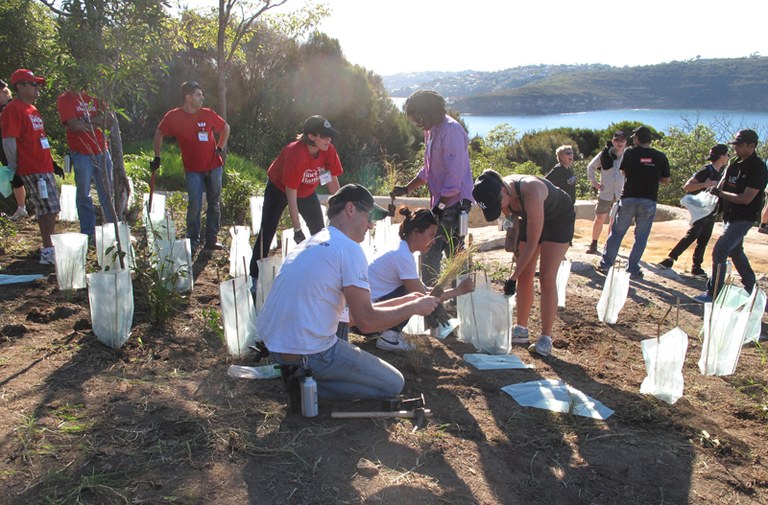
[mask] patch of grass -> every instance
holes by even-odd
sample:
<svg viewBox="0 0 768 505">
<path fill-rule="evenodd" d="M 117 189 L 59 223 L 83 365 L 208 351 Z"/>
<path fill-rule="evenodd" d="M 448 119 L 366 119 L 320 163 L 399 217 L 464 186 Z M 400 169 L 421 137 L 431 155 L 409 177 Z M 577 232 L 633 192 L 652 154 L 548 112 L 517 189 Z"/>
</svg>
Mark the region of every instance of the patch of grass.
<svg viewBox="0 0 768 505">
<path fill-rule="evenodd" d="M 201 315 L 204 323 L 205 333 L 209 335 L 217 337 L 225 344 L 226 339 L 222 323 L 222 320 L 220 312 L 213 308 L 207 307 L 202 310 Z"/>
<path fill-rule="evenodd" d="M 57 426 L 58 432 L 66 434 L 79 433 L 87 430 L 91 427 L 91 423 L 84 421 L 86 415 L 84 411 L 84 405 L 80 404 L 65 404 L 52 412 L 52 415 L 61 421 Z"/>
</svg>

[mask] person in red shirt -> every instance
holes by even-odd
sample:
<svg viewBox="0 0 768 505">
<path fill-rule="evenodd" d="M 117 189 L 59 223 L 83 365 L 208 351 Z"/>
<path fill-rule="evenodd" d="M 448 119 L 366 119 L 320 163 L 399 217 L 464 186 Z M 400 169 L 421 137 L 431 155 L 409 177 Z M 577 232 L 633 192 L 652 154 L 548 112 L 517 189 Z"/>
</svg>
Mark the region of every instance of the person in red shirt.
<svg viewBox="0 0 768 505">
<path fill-rule="evenodd" d="M 50 150 L 50 144 L 45 132 L 42 118 L 34 104 L 40 94 L 39 87 L 45 83 L 45 79 L 35 75 L 28 69 L 18 69 L 11 75 L 11 85 L 16 96 L 3 110 L 0 121 L 3 139 L 3 146 L 10 168 L 20 176 L 27 192 L 35 208 L 43 245 L 40 258 L 40 264 L 51 265 L 55 263 L 54 250 L 51 238 L 55 228 L 55 221 L 60 207 L 54 179 L 54 164 Z M 63 172 L 58 166 L 56 172 L 63 176 Z"/>
<path fill-rule="evenodd" d="M 207 205 L 205 239 L 205 249 L 223 249 L 222 245 L 216 240 L 220 226 L 220 200 L 222 184 L 223 162 L 221 155 L 226 146 L 231 129 L 224 119 L 211 109 L 202 107 L 204 97 L 202 89 L 197 81 L 186 81 L 181 86 L 183 106 L 169 111 L 162 119 L 154 135 L 154 149 L 155 157 L 150 167 L 157 170 L 160 165 L 160 154 L 164 136 L 171 136 L 177 138 L 185 172 L 186 184 L 188 193 L 187 228 L 186 235 L 191 241 L 194 250 L 200 243 L 202 196 L 206 194 Z M 215 137 L 215 132 L 219 134 L 218 141 Z"/>
<path fill-rule="evenodd" d="M 74 171 L 77 190 L 76 201 L 81 233 L 94 237 L 95 232 L 96 218 L 92 199 L 90 195 L 91 185 L 95 184 L 105 223 L 115 222 L 114 210 L 110 191 L 112 175 L 112 161 L 105 144 L 102 130 L 105 107 L 103 103 L 93 98 L 84 91 L 76 92 L 69 89 L 57 98 L 57 108 L 61 122 L 66 126 L 66 136 Z"/>
<path fill-rule="evenodd" d="M 287 206 L 294 231 L 294 239 L 298 244 L 306 238 L 301 227 L 299 215 L 303 217 L 309 227 L 310 235 L 314 235 L 324 227 L 324 219 L 316 189 L 318 185 L 326 185 L 330 194 L 334 194 L 339 188 L 338 178 L 343 172 L 342 166 L 335 148 L 332 143 L 332 138 L 339 133 L 325 117 L 314 115 L 305 120 L 302 132 L 295 141 L 284 147 L 267 171 L 268 179 L 264 194 L 261 226 L 254 245 L 250 268 L 254 287 L 258 276 L 258 260 L 267 257 L 283 211 Z"/>
<path fill-rule="evenodd" d="M 20 221 L 28 216 L 26 208 L 26 193 L 23 182 L 18 174 L 14 174 L 11 184 L 13 193 L 17 206 L 15 213 L 10 216 L 9 220 L 16 222 Z M 12 95 L 7 83 L 0 79 L 0 113 L 12 99 Z M 5 166 L 9 166 L 2 147 L 0 148 L 0 165 Z M 0 138 L 2 138 L 1 133 Z"/>
</svg>

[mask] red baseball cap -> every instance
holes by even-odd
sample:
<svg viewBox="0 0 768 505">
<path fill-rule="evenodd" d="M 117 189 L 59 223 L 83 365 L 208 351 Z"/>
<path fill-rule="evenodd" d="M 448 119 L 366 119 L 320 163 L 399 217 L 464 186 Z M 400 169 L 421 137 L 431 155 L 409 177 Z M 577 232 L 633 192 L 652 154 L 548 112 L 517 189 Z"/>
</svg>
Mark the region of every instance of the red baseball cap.
<svg viewBox="0 0 768 505">
<path fill-rule="evenodd" d="M 33 75 L 33 72 L 27 69 L 17 69 L 11 76 L 10 80 L 12 86 L 21 82 L 32 82 L 41 84 L 45 84 L 45 78 Z"/>
</svg>

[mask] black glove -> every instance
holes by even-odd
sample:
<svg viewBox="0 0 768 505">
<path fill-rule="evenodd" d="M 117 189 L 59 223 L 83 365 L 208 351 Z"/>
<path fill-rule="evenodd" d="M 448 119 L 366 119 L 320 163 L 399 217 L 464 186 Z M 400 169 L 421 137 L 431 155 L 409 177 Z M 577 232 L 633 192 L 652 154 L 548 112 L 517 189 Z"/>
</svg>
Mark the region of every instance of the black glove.
<svg viewBox="0 0 768 505">
<path fill-rule="evenodd" d="M 515 295 L 516 291 L 516 280 L 509 278 L 505 283 L 504 285 L 503 292 L 505 296 L 511 296 Z"/>
<path fill-rule="evenodd" d="M 446 205 L 440 202 L 431 209 L 432 212 L 435 217 L 439 220 L 440 220 L 443 214 Z"/>
<path fill-rule="evenodd" d="M 302 230 L 300 229 L 294 231 L 294 240 L 296 244 L 298 244 L 305 240 L 306 238 Z"/>
<path fill-rule="evenodd" d="M 64 170 L 61 168 L 56 161 L 53 161 L 53 173 L 63 179 L 65 176 Z"/>
<path fill-rule="evenodd" d="M 160 166 L 161 162 L 161 161 L 160 157 L 156 156 L 149 164 L 149 168 L 153 171 L 158 170 Z"/>
<path fill-rule="evenodd" d="M 399 197 L 407 195 L 408 191 L 406 187 L 404 186 L 395 186 L 390 194 L 391 197 Z"/>
<path fill-rule="evenodd" d="M 721 192 L 720 188 L 719 188 L 716 186 L 709 188 L 709 192 L 713 195 L 719 197 Z"/>
</svg>

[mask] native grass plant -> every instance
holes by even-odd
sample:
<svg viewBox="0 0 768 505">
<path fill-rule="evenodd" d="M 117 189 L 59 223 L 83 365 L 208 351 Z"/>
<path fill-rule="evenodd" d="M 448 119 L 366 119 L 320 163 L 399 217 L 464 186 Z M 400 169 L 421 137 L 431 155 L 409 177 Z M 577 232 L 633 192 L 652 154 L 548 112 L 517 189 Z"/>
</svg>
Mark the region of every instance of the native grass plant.
<svg viewBox="0 0 768 505">
<path fill-rule="evenodd" d="M 449 237 L 449 253 L 443 261 L 441 265 L 441 270 L 429 294 L 435 296 L 439 297 L 449 288 L 456 278 L 469 272 L 469 267 L 471 262 L 471 258 L 477 249 L 474 245 L 468 247 L 463 244 L 459 244 Z M 433 313 L 425 317 L 425 322 L 429 328 L 437 328 L 448 323 L 449 315 L 441 302 Z"/>
<path fill-rule="evenodd" d="M 0 254 L 6 254 L 16 242 L 15 238 L 18 232 L 18 228 L 16 224 L 8 219 L 6 216 L 0 215 Z"/>
<path fill-rule="evenodd" d="M 186 223 L 186 216 L 188 205 L 187 195 L 182 192 L 172 192 L 166 195 L 166 214 L 176 223 Z"/>
<path fill-rule="evenodd" d="M 232 169 L 228 169 L 225 174 L 223 184 L 221 198 L 221 219 L 222 223 L 238 225 L 244 225 L 250 206 L 250 197 L 257 194 L 257 186 L 253 181 L 243 176 L 238 172 Z"/>
</svg>

